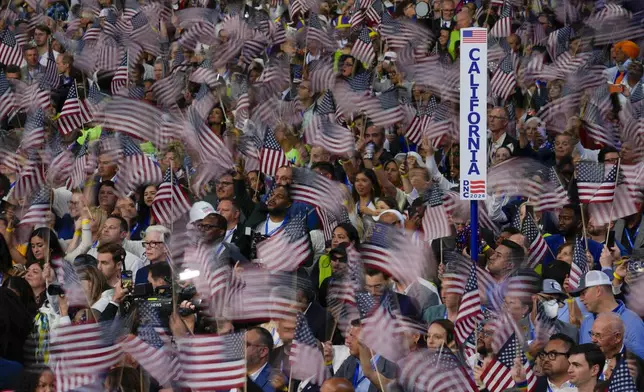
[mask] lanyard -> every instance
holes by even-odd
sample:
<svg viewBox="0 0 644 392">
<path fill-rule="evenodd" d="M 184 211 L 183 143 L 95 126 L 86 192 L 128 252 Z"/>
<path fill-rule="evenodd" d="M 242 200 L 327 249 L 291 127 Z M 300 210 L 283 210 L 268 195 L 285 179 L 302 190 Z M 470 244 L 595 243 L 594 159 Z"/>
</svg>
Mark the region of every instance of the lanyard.
<svg viewBox="0 0 644 392">
<path fill-rule="evenodd" d="M 233 234 L 235 230 L 236 229 L 234 229 L 230 231 L 230 233 L 225 236 L 217 250 L 217 255 L 219 255 L 222 250 L 223 247 L 224 249 L 224 243 L 228 242 L 228 240 Z"/>
<path fill-rule="evenodd" d="M 269 234 L 268 229 L 269 216 L 267 215 L 266 221 L 265 224 L 265 235 L 270 237 L 271 236 L 277 231 L 283 227 L 286 223 L 287 222 L 287 218 L 285 217 L 281 224 L 270 232 Z"/>
<path fill-rule="evenodd" d="M 617 80 L 621 77 L 621 80 L 623 80 L 626 75 L 627 70 L 621 71 L 618 69 L 614 80 L 614 84 L 618 84 Z"/>
<path fill-rule="evenodd" d="M 634 240 L 636 240 L 638 236 L 641 225 L 639 226 L 638 226 L 635 232 L 633 238 L 629 233 L 629 231 L 627 227 L 624 228 L 624 231 L 626 235 L 627 240 L 629 243 L 631 250 L 634 249 Z"/>
<path fill-rule="evenodd" d="M 358 363 L 357 362 L 353 377 L 352 382 L 353 387 L 355 388 L 367 377 L 363 375 L 359 379 L 360 371 L 360 364 Z"/>
<path fill-rule="evenodd" d="M 359 379 L 360 373 L 360 364 L 361 363 L 357 362 L 353 377 L 352 384 L 355 389 L 366 377 L 362 371 L 363 374 Z M 376 366 L 378 359 L 379 361 L 380 355 L 378 354 L 370 360 L 371 367 L 376 370 Z"/>
<path fill-rule="evenodd" d="M 130 239 L 132 236 L 138 228 L 139 227 L 139 223 L 137 222 L 133 228 L 131 229 L 130 234 Z"/>
</svg>

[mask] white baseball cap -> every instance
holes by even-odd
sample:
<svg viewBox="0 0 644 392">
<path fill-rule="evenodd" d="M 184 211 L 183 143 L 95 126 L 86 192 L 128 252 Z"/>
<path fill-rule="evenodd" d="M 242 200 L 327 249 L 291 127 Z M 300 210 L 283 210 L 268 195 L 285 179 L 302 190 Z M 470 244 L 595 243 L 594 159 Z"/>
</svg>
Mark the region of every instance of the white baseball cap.
<svg viewBox="0 0 644 392">
<path fill-rule="evenodd" d="M 373 217 L 374 221 L 378 222 L 383 216 L 387 214 L 391 214 L 395 215 L 398 219 L 398 220 L 403 226 L 405 223 L 405 217 L 398 211 L 394 209 L 388 209 L 383 211 L 378 215 L 379 216 Z"/>
<path fill-rule="evenodd" d="M 202 201 L 198 201 L 191 206 L 190 213 L 190 222 L 191 224 L 203 219 L 207 216 L 211 214 L 218 214 L 214 208 L 210 203 Z"/>
<path fill-rule="evenodd" d="M 596 270 L 592 270 L 587 272 L 585 276 L 581 278 L 580 284 L 578 289 L 570 293 L 573 296 L 579 296 L 583 290 L 590 287 L 601 286 L 610 286 L 611 282 L 608 276 L 604 272 Z"/>
</svg>

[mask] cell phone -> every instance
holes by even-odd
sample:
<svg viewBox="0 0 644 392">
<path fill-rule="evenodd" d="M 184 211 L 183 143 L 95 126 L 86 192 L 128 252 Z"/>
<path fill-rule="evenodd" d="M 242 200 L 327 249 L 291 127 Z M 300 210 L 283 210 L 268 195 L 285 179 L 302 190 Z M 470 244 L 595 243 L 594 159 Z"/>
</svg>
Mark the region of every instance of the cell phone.
<svg viewBox="0 0 644 392">
<path fill-rule="evenodd" d="M 608 234 L 607 247 L 610 249 L 615 246 L 615 232 L 614 230 L 610 230 Z"/>
<path fill-rule="evenodd" d="M 530 205 L 526 205 L 526 215 L 528 215 L 534 219 L 534 206 Z"/>
<path fill-rule="evenodd" d="M 123 270 L 121 273 L 121 284 L 122 288 L 125 288 L 129 289 L 133 286 L 133 282 L 132 277 L 133 276 L 132 271 L 128 270 Z"/>
</svg>

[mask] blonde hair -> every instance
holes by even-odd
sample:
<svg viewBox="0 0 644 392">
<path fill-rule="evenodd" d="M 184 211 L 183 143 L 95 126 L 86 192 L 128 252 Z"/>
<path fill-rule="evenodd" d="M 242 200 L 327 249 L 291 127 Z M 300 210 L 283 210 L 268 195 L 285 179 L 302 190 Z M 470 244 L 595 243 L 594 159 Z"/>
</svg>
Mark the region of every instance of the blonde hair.
<svg viewBox="0 0 644 392">
<path fill-rule="evenodd" d="M 100 232 L 104 224 L 108 217 L 108 214 L 103 209 L 98 206 L 91 206 L 93 207 L 89 207 L 89 211 L 92 218 L 98 222 L 98 224 L 97 231 Z"/>
<path fill-rule="evenodd" d="M 90 292 L 86 294 L 89 303 L 93 306 L 101 297 L 105 287 L 107 284 L 106 280 L 104 276 L 96 267 L 92 266 L 85 266 L 79 270 L 79 279 L 87 281 L 90 283 Z"/>
</svg>

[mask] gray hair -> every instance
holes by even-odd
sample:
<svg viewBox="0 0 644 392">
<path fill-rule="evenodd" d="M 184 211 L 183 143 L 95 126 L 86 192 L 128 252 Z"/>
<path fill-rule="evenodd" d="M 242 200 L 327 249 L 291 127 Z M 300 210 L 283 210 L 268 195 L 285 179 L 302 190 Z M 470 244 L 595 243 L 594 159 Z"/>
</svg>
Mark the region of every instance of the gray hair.
<svg viewBox="0 0 644 392">
<path fill-rule="evenodd" d="M 145 233 L 144 238 L 148 234 L 154 232 L 160 233 L 160 240 L 164 242 L 167 245 L 170 241 L 171 232 L 167 227 L 160 225 L 153 225 L 148 227 L 145 231 Z"/>
</svg>

